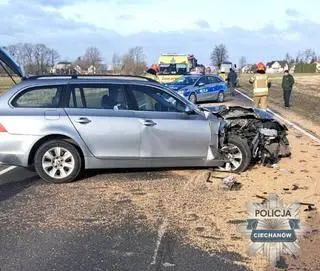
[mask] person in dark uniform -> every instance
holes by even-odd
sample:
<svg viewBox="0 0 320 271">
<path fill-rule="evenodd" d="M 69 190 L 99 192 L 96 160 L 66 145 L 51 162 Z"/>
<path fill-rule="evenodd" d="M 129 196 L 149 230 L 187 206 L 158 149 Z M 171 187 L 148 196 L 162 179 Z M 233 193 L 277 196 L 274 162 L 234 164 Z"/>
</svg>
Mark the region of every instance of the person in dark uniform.
<svg viewBox="0 0 320 271">
<path fill-rule="evenodd" d="M 283 91 L 284 103 L 285 108 L 289 108 L 290 106 L 290 99 L 293 86 L 295 82 L 294 77 L 290 74 L 288 70 L 285 70 L 284 75 L 282 81 L 282 87 Z"/>
<path fill-rule="evenodd" d="M 237 75 L 235 71 L 231 68 L 230 69 L 230 70 L 228 74 L 227 79 L 228 84 L 231 95 L 233 96 L 235 95 L 235 91 L 234 89 L 236 86 L 237 79 Z"/>
</svg>

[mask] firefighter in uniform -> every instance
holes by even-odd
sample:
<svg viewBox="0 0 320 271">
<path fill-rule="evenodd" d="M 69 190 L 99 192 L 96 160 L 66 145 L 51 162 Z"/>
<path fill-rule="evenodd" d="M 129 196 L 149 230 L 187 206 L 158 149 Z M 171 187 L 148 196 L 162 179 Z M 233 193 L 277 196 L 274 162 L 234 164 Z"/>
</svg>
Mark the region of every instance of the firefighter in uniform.
<svg viewBox="0 0 320 271">
<path fill-rule="evenodd" d="M 271 83 L 269 77 L 265 74 L 266 68 L 264 64 L 260 62 L 256 66 L 256 74 L 249 79 L 249 83 L 253 85 L 253 99 L 254 107 L 260 108 L 264 110 L 268 109 L 267 108 L 267 102 L 269 90 L 270 86 L 271 88 Z"/>
<path fill-rule="evenodd" d="M 144 72 L 143 76 L 149 78 L 150 78 L 159 82 L 159 78 L 157 74 L 159 71 L 158 65 L 154 64 L 152 64 L 150 68 L 146 71 Z"/>
<path fill-rule="evenodd" d="M 226 72 L 224 67 L 223 66 L 220 70 L 219 75 L 220 78 L 224 81 L 226 81 Z"/>
</svg>

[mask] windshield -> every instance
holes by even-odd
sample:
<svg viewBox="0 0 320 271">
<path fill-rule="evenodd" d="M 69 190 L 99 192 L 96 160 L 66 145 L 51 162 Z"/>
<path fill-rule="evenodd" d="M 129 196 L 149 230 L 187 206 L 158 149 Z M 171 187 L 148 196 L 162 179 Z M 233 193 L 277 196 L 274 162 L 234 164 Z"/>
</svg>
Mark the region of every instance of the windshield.
<svg viewBox="0 0 320 271">
<path fill-rule="evenodd" d="M 182 77 L 181 77 L 174 81 L 173 84 L 180 85 L 193 85 L 199 78 L 200 77 L 188 76 L 184 76 Z"/>
<path fill-rule="evenodd" d="M 164 75 L 183 75 L 187 73 L 187 65 L 183 64 L 160 64 L 159 69 L 159 74 Z"/>
</svg>

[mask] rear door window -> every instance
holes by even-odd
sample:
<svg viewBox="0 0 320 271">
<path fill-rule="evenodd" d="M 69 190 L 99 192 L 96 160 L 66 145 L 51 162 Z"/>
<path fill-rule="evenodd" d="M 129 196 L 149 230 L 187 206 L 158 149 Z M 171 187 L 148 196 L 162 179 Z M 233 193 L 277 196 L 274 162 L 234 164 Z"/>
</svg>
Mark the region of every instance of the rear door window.
<svg viewBox="0 0 320 271">
<path fill-rule="evenodd" d="M 13 100 L 12 105 L 15 107 L 20 107 L 43 108 L 58 108 L 60 105 L 62 91 L 64 87 L 62 86 L 51 86 L 49 87 L 37 87 L 29 89 L 24 91 L 20 94 Z"/>
<path fill-rule="evenodd" d="M 123 110 L 128 109 L 128 105 L 125 92 L 124 86 L 122 85 L 100 84 L 102 85 L 70 85 L 70 96 L 68 104 L 70 108 L 88 108 L 115 109 L 121 109 Z"/>
</svg>

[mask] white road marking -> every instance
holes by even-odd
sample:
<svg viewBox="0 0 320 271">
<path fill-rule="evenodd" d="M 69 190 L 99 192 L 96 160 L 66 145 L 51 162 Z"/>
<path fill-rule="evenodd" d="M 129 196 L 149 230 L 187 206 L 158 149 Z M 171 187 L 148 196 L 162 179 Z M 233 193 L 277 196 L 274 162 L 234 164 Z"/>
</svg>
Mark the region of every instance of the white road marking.
<svg viewBox="0 0 320 271">
<path fill-rule="evenodd" d="M 1 171 L 0 170 L 0 175 L 2 175 L 11 171 L 15 169 L 17 167 L 15 166 L 11 166 L 7 168 Z"/>
<path fill-rule="evenodd" d="M 151 265 L 155 265 L 159 250 L 162 239 L 166 231 L 167 225 L 167 221 L 168 220 L 164 219 L 159 228 L 158 233 L 156 244 L 156 249 L 155 247 L 154 254 L 152 259 Z"/>
<path fill-rule="evenodd" d="M 320 139 L 316 137 L 310 133 L 306 131 L 300 127 L 293 123 L 287 119 L 278 114 L 271 110 L 272 109 L 267 108 L 267 111 L 271 112 L 275 117 L 285 122 L 299 131 L 310 138 L 314 141 L 318 143 L 320 143 Z M 235 89 L 236 91 L 244 97 L 252 101 L 254 100 L 247 95 L 237 89 Z"/>
</svg>

